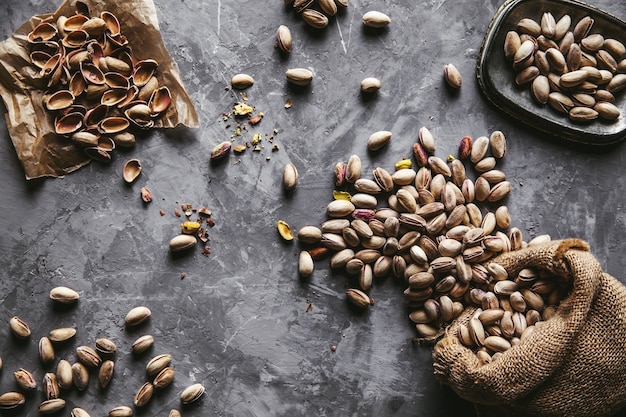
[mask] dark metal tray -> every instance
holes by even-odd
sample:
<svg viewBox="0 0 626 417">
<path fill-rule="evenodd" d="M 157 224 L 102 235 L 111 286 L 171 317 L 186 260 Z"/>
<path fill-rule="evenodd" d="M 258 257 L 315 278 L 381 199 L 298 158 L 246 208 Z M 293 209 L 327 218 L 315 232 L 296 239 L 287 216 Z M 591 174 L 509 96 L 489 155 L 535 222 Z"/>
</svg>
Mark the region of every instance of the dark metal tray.
<svg viewBox="0 0 626 417">
<path fill-rule="evenodd" d="M 500 7 L 491 22 L 484 38 L 476 68 L 476 76 L 483 95 L 491 104 L 515 119 L 532 128 L 556 138 L 587 145 L 601 146 L 614 144 L 626 139 L 626 100 L 624 91 L 617 93 L 615 105 L 621 110 L 622 114 L 617 121 L 607 122 L 599 119 L 588 124 L 581 124 L 573 122 L 566 116 L 558 113 L 548 105 L 540 106 L 532 98 L 529 87 L 522 88 L 517 86 L 514 81 L 515 74 L 510 63 L 505 59 L 503 47 L 507 32 L 516 29 L 517 22 L 526 16 L 539 22 L 544 12 L 551 12 L 557 20 L 565 14 L 569 14 L 572 20 L 572 26 L 587 14 L 595 20 L 590 33 L 601 33 L 606 38 L 614 38 L 626 44 L 626 23 L 618 18 L 593 6 L 574 0 L 509 0 Z"/>
</svg>

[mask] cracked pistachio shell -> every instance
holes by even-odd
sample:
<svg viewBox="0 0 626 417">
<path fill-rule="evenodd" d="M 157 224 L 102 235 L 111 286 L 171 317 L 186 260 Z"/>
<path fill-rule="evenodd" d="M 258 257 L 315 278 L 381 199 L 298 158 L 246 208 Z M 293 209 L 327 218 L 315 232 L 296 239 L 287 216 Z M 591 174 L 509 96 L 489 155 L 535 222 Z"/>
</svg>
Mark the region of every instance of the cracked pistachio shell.
<svg viewBox="0 0 626 417">
<path fill-rule="evenodd" d="M 367 142 L 367 146 L 370 151 L 375 151 L 380 149 L 384 147 L 391 140 L 392 136 L 392 132 L 388 131 L 379 131 L 370 135 Z"/>
<path fill-rule="evenodd" d="M 371 304 L 371 300 L 369 296 L 364 292 L 358 289 L 347 289 L 346 292 L 347 299 L 355 306 L 359 308 L 367 308 Z"/>
<path fill-rule="evenodd" d="M 127 406 L 119 406 L 112 409 L 108 412 L 108 417 L 132 417 L 134 412 L 132 408 Z"/>
<path fill-rule="evenodd" d="M 31 332 L 30 328 L 29 328 L 28 324 L 18 317 L 14 315 L 9 321 L 9 325 L 12 332 L 16 337 L 21 338 L 26 338 L 30 336 Z"/>
<path fill-rule="evenodd" d="M 299 255 L 298 267 L 299 275 L 305 278 L 311 276 L 314 270 L 314 263 L 310 251 L 302 250 Z"/>
<path fill-rule="evenodd" d="M 152 335 L 144 335 L 135 340 L 135 341 L 132 345 L 131 349 L 132 353 L 141 353 L 149 349 L 154 343 L 154 339 Z"/>
<path fill-rule="evenodd" d="M 172 357 L 170 354 L 161 354 L 154 357 L 150 360 L 146 366 L 146 371 L 147 375 L 152 376 L 156 375 L 160 372 L 166 367 L 170 364 Z"/>
<path fill-rule="evenodd" d="M 19 407 L 25 403 L 25 398 L 23 394 L 18 392 L 7 392 L 0 395 L 0 409 L 5 410 L 13 409 Z"/>
</svg>

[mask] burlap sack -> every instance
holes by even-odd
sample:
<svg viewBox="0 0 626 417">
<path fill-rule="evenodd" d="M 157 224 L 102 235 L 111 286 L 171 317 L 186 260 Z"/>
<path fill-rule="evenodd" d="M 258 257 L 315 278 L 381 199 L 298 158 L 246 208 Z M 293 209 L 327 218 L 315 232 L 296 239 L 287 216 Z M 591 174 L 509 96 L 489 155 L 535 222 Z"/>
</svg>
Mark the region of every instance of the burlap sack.
<svg viewBox="0 0 626 417">
<path fill-rule="evenodd" d="M 440 381 L 448 385 L 461 397 L 475 403 L 478 416 L 497 416 L 534 417 L 549 416 L 588 417 L 612 415 L 626 405 L 626 288 L 617 280 L 603 271 L 586 243 L 577 239 L 569 239 L 505 254 L 493 259 L 514 274 L 526 267 L 542 268 L 573 282 L 573 290 L 560 305 L 555 316 L 547 321 L 518 345 L 506 351 L 502 358 L 482 366 L 473 352 L 461 344 L 456 335 L 459 324 L 468 322 L 473 310 L 468 308 L 447 330 L 443 338 L 435 345 L 433 355 L 435 373 Z"/>
</svg>

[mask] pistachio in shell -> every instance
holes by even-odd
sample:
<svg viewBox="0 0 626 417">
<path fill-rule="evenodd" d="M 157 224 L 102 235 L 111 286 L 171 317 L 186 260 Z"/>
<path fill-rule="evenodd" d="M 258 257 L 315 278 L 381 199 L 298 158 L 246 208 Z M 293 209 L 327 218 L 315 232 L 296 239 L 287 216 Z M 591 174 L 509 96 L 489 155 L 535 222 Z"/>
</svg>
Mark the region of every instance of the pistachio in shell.
<svg viewBox="0 0 626 417">
<path fill-rule="evenodd" d="M 197 244 L 197 239 L 195 236 L 187 234 L 181 234 L 171 239 L 169 243 L 169 247 L 172 252 L 180 252 L 184 251 L 193 247 Z"/>
<path fill-rule="evenodd" d="M 7 392 L 0 395 L 0 410 L 8 410 L 16 408 L 23 405 L 25 402 L 25 397 L 22 393 L 16 392 Z"/>
<path fill-rule="evenodd" d="M 17 337 L 21 339 L 27 338 L 31 335 L 31 331 L 27 323 L 18 317 L 14 315 L 9 321 L 9 325 L 12 333 Z"/>
<path fill-rule="evenodd" d="M 77 332 L 75 328 L 68 327 L 64 328 L 57 328 L 50 331 L 48 337 L 50 341 L 59 343 L 64 342 L 70 339 L 75 336 L 76 332 Z"/>
<path fill-rule="evenodd" d="M 293 163 L 288 163 L 284 168 L 282 180 L 283 184 L 283 188 L 287 191 L 292 191 L 297 185 L 299 179 L 299 175 L 297 169 Z"/>
<path fill-rule="evenodd" d="M 380 28 L 390 25 L 391 21 L 390 17 L 384 13 L 377 11 L 370 11 L 365 13 L 362 17 L 363 25 L 374 28 Z"/>
<path fill-rule="evenodd" d="M 381 83 L 379 79 L 374 77 L 367 77 L 362 80 L 360 84 L 360 88 L 363 93 L 373 93 L 377 91 L 381 88 Z"/>
<path fill-rule="evenodd" d="M 201 398 L 205 391 L 205 387 L 200 383 L 196 383 L 189 386 L 182 391 L 180 395 L 180 400 L 183 405 L 189 405 L 197 401 Z"/>
<path fill-rule="evenodd" d="M 79 300 L 80 296 L 78 292 L 68 287 L 63 286 L 59 286 L 50 290 L 50 298 L 54 301 L 64 304 L 70 304 L 74 303 Z"/>
<path fill-rule="evenodd" d="M 313 74 L 310 70 L 303 68 L 293 68 L 287 70 L 285 74 L 288 82 L 297 86 L 306 86 L 310 84 L 313 78 Z"/>
<path fill-rule="evenodd" d="M 243 73 L 235 74 L 231 79 L 231 83 L 232 87 L 236 89 L 241 90 L 251 87 L 254 83 L 253 77 L 247 74 Z"/>
<path fill-rule="evenodd" d="M 455 89 L 461 88 L 462 82 L 462 78 L 460 73 L 458 69 L 451 63 L 444 65 L 444 78 L 447 84 L 451 87 Z"/>
<path fill-rule="evenodd" d="M 129 184 L 133 183 L 136 179 L 141 173 L 142 169 L 141 162 L 137 159 L 129 159 L 125 164 L 123 168 L 123 177 L 125 182 Z"/>
<path fill-rule="evenodd" d="M 136 326 L 146 321 L 151 315 L 151 310 L 147 307 L 143 306 L 139 306 L 130 310 L 125 317 L 124 321 L 126 326 Z"/>
<path fill-rule="evenodd" d="M 151 335 L 144 335 L 140 337 L 132 344 L 131 351 L 136 354 L 141 353 L 147 350 L 154 345 L 154 337 Z"/>
<path fill-rule="evenodd" d="M 277 29 L 275 46 L 282 52 L 286 54 L 290 53 L 292 49 L 292 35 L 290 29 L 284 25 L 280 25 L 278 29 Z"/>
<path fill-rule="evenodd" d="M 291 228 L 288 223 L 280 219 L 277 223 L 277 228 L 280 235 L 285 241 L 291 241 L 294 239 L 294 235 Z"/>
</svg>

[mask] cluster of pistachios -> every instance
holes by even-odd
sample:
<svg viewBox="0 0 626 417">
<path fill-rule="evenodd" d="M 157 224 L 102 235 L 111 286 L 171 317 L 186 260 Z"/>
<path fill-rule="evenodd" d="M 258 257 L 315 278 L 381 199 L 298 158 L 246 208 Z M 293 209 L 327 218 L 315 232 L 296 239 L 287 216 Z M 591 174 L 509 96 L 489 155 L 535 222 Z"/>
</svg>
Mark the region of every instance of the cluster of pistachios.
<svg viewBox="0 0 626 417">
<path fill-rule="evenodd" d="M 45 108 L 55 115 L 54 125 L 56 134 L 69 138 L 77 145 L 84 149 L 85 154 L 92 159 L 103 162 L 111 161 L 111 152 L 116 146 L 125 147 L 134 146 L 136 136 L 129 131 L 132 127 L 143 129 L 151 128 L 170 106 L 172 98 L 167 86 L 160 86 L 155 74 L 158 68 L 158 62 L 152 59 L 134 60 L 127 38 L 121 33 L 121 26 L 116 16 L 106 10 L 98 16 L 91 16 L 88 6 L 84 2 L 76 1 L 76 14 L 69 16 L 60 16 L 56 22 L 43 21 L 27 35 L 32 48 L 30 55 L 31 63 L 40 70 L 42 81 L 41 88 L 46 91 L 43 100 Z"/>
<path fill-rule="evenodd" d="M 181 204 L 182 211 L 177 209 L 174 211 L 177 217 L 185 216 L 185 220 L 180 227 L 181 233 L 170 240 L 169 245 L 170 252 L 181 252 L 186 251 L 198 245 L 198 239 L 203 245 L 203 255 L 210 255 L 210 247 L 208 243 L 210 239 L 208 228 L 214 227 L 215 223 L 212 217 L 212 211 L 206 207 L 194 208 L 192 204 Z"/>
<path fill-rule="evenodd" d="M 363 176 L 361 159 L 357 154 L 336 164 L 334 199 L 325 209 L 329 218 L 319 226 L 307 225 L 298 228 L 297 237 L 302 249 L 299 255 L 299 274 L 306 278 L 314 273 L 316 260 L 330 257 L 330 268 L 345 270 L 352 283 L 346 293 L 347 299 L 356 306 L 365 308 L 373 303 L 370 294 L 376 281 L 392 276 L 406 284 L 406 295 L 410 319 L 415 325 L 419 339 L 436 338 L 445 326 L 469 306 L 476 305 L 477 295 L 489 291 L 496 281 L 486 270 L 483 264 L 499 254 L 548 240 L 549 236 L 543 235 L 525 243 L 520 229 L 511 226 L 511 219 L 507 206 L 501 203 L 511 190 L 511 185 L 503 171 L 497 169 L 498 161 L 505 156 L 507 148 L 505 136 L 500 130 L 475 139 L 465 135 L 459 144 L 458 157 L 448 156 L 447 161 L 435 156 L 435 139 L 427 128 L 422 127 L 412 149 L 414 160 L 404 159 L 397 162 L 392 173 L 381 167 L 374 168 L 372 180 Z M 368 148 L 374 151 L 389 141 L 392 133 L 382 131 L 370 136 Z M 289 184 L 294 184 L 294 170 L 287 166 L 284 176 Z M 285 238 L 291 231 L 279 222 L 279 233 Z"/>
<path fill-rule="evenodd" d="M 42 387 L 46 399 L 38 405 L 39 414 L 50 414 L 59 412 L 66 408 L 66 401 L 61 397 L 62 393 L 74 388 L 81 392 L 88 388 L 91 374 L 96 373 L 100 389 L 105 390 L 111 381 L 114 373 L 117 346 L 112 340 L 102 337 L 95 340 L 94 345 L 79 345 L 75 350 L 76 361 L 72 363 L 64 357 L 58 360 L 55 372 L 45 372 L 42 381 Z M 168 354 L 159 354 L 146 363 L 146 374 L 150 380 L 141 386 L 134 396 L 133 403 L 138 409 L 147 405 L 156 390 L 161 390 L 171 384 L 174 378 L 174 369 L 171 364 L 172 356 Z M 30 392 L 37 390 L 39 386 L 33 372 L 24 368 L 19 368 L 13 374 L 19 390 L 6 392 L 0 395 L 0 410 L 13 410 L 25 405 Z M 41 336 L 38 346 L 39 358 L 44 367 L 52 366 L 56 360 L 55 347 L 65 345 L 75 338 L 77 330 L 72 327 L 51 329 L 47 336 Z M 137 327 L 150 318 L 152 313 L 148 307 L 139 306 L 129 310 L 124 319 L 125 327 Z M 55 287 L 50 292 L 50 298 L 55 302 L 67 305 L 75 304 L 80 298 L 77 292 L 67 287 Z M 180 395 L 181 405 L 189 405 L 200 399 L 205 390 L 203 384 L 195 383 L 185 388 Z M 25 321 L 16 316 L 9 321 L 9 328 L 15 337 L 25 341 L 31 337 L 31 329 Z M 143 335 L 132 344 L 131 353 L 138 354 L 145 352 L 153 346 L 154 338 L 150 335 Z M 134 415 L 134 409 L 128 406 L 119 406 L 109 410 L 108 417 L 130 417 Z M 89 412 L 79 407 L 74 407 L 71 412 L 72 417 L 90 417 Z M 172 408 L 168 417 L 180 417 L 180 411 Z"/>
<path fill-rule="evenodd" d="M 333 17 L 337 14 L 338 8 L 348 8 L 348 0 L 285 0 L 285 5 L 292 5 L 294 10 L 301 15 L 302 19 L 310 26 L 318 29 L 325 28 L 329 23 L 329 17 Z"/>
<path fill-rule="evenodd" d="M 539 23 L 531 18 L 524 18 L 519 21 L 516 29 L 508 32 L 505 39 L 504 52 L 516 73 L 515 82 L 518 86 L 530 86 L 531 95 L 535 101 L 541 105 L 547 104 L 558 112 L 567 115 L 574 122 L 587 123 L 599 118 L 611 122 L 618 120 L 622 113 L 615 103 L 616 99 L 615 95 L 626 88 L 626 48 L 621 40 L 604 37 L 601 33 L 594 33 L 593 28 L 594 19 L 589 16 L 584 17 L 574 24 L 568 13 L 561 16 L 558 21 L 550 12 L 544 12 Z"/>
</svg>

